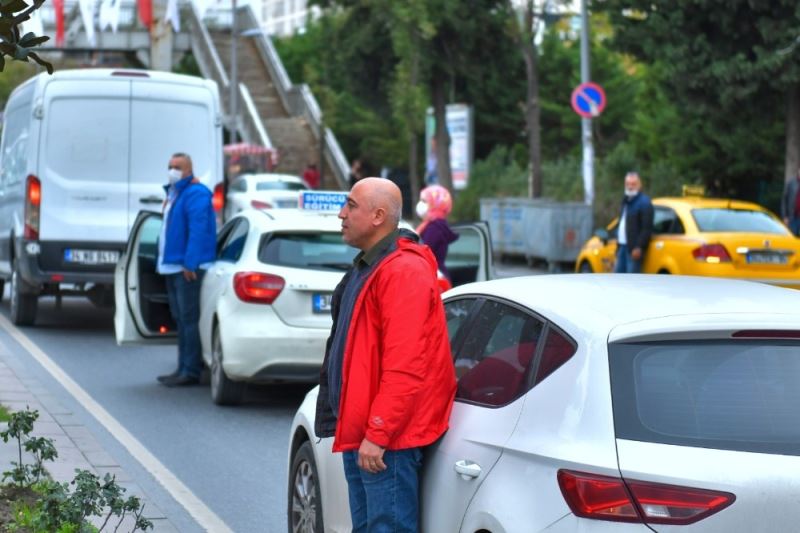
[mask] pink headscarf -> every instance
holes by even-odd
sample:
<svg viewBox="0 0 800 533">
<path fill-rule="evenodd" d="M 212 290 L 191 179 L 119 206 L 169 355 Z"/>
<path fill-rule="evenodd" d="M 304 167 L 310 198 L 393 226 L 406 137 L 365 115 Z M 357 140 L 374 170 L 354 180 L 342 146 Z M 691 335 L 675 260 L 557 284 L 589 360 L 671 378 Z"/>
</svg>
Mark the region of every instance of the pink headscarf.
<svg viewBox="0 0 800 533">
<path fill-rule="evenodd" d="M 416 230 L 420 235 L 429 222 L 438 219 L 446 219 L 452 209 L 452 198 L 450 193 L 445 187 L 438 185 L 431 185 L 422 190 L 420 194 L 420 200 L 424 202 L 428 205 L 428 209 L 423 221 Z"/>
</svg>

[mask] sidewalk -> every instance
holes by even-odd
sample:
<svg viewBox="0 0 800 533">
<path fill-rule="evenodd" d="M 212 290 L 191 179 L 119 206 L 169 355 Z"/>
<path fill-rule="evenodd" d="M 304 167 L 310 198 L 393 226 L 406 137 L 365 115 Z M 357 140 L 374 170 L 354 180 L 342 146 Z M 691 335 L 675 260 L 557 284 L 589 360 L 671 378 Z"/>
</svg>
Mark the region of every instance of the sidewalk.
<svg viewBox="0 0 800 533">
<path fill-rule="evenodd" d="M 100 445 L 91 432 L 36 379 L 30 377 L 21 370 L 14 370 L 7 363 L 5 351 L 0 344 L 0 403 L 13 411 L 29 409 L 39 411 L 39 417 L 34 425 L 33 435 L 51 438 L 58 452 L 56 460 L 45 465 L 52 478 L 59 482 L 72 482 L 76 469 L 88 470 L 102 478 L 108 473 L 116 477 L 117 483 L 126 489 L 126 496 L 136 495 L 144 504 L 144 516 L 153 523 L 153 531 L 159 533 L 172 533 L 178 531 L 159 508 L 149 500 L 144 492 L 109 453 Z M 15 440 L 4 444 L 0 438 L 0 472 L 10 469 L 10 463 L 19 459 Z M 130 531 L 134 522 L 127 518 L 119 530 Z"/>
</svg>

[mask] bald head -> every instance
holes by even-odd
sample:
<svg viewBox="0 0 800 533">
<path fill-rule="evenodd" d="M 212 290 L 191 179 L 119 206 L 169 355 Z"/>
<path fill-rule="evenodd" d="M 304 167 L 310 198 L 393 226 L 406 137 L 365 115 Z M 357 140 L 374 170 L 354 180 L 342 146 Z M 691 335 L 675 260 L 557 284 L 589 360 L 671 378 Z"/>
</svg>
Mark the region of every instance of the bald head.
<svg viewBox="0 0 800 533">
<path fill-rule="evenodd" d="M 399 187 L 387 179 L 371 177 L 362 179 L 355 184 L 349 194 L 347 202 L 340 211 L 339 217 L 342 221 L 343 239 L 350 245 L 363 250 L 368 250 L 387 235 L 397 229 L 400 220 L 402 209 L 402 197 Z"/>
</svg>

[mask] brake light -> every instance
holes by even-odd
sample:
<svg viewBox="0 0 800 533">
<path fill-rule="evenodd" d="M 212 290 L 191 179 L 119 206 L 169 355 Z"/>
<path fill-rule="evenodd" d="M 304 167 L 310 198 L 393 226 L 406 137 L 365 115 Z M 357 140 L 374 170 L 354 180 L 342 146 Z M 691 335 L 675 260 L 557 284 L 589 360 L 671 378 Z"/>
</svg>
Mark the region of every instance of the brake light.
<svg viewBox="0 0 800 533">
<path fill-rule="evenodd" d="M 258 209 L 269 209 L 273 207 L 270 203 L 257 200 L 252 200 L 251 203 L 251 207 Z"/>
<path fill-rule="evenodd" d="M 800 339 L 800 331 L 792 330 L 743 330 L 732 333 L 732 338 L 755 338 L 786 339 Z"/>
<path fill-rule="evenodd" d="M 612 521 L 684 525 L 694 523 L 710 516 L 731 505 L 735 500 L 735 495 L 730 493 L 631 480 L 624 481 L 620 478 L 563 470 L 559 470 L 557 477 L 563 495 L 572 512 L 577 516 L 592 519 Z"/>
<path fill-rule="evenodd" d="M 24 215 L 24 224 L 23 237 L 28 240 L 38 240 L 39 236 L 40 223 L 41 187 L 41 182 L 35 175 L 29 175 L 26 180 L 26 197 Z"/>
<path fill-rule="evenodd" d="M 213 193 L 212 201 L 213 209 L 218 213 L 224 206 L 224 200 L 225 202 L 224 193 L 224 187 L 223 183 L 220 183 L 215 186 Z"/>
<path fill-rule="evenodd" d="M 709 263 L 715 264 L 723 262 L 730 262 L 731 258 L 723 244 L 716 244 L 705 244 L 693 250 L 692 254 L 697 261 L 703 261 Z"/>
<path fill-rule="evenodd" d="M 279 276 L 269 274 L 254 272 L 241 272 L 235 274 L 233 281 L 235 293 L 240 300 L 247 302 L 265 304 L 272 304 L 282 291 L 285 285 L 285 280 Z"/>
</svg>

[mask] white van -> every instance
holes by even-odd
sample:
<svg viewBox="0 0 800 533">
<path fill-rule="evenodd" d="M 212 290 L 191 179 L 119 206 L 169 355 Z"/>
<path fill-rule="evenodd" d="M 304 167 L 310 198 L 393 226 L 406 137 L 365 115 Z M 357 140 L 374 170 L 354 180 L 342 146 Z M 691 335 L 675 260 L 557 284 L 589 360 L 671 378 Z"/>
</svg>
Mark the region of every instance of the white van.
<svg viewBox="0 0 800 533">
<path fill-rule="evenodd" d="M 0 146 L 0 295 L 5 281 L 10 280 L 12 322 L 23 325 L 35 322 L 39 296 L 87 295 L 96 305 L 113 304 L 114 268 L 139 210 L 160 211 L 164 200 L 168 161 L 173 153 L 184 152 L 193 157 L 195 177 L 215 192 L 215 207 L 221 207 L 223 174 L 222 133 L 218 90 L 214 82 L 194 77 L 141 70 L 86 69 L 60 71 L 53 75 L 40 74 L 14 90 L 4 110 L 4 124 Z"/>
</svg>

